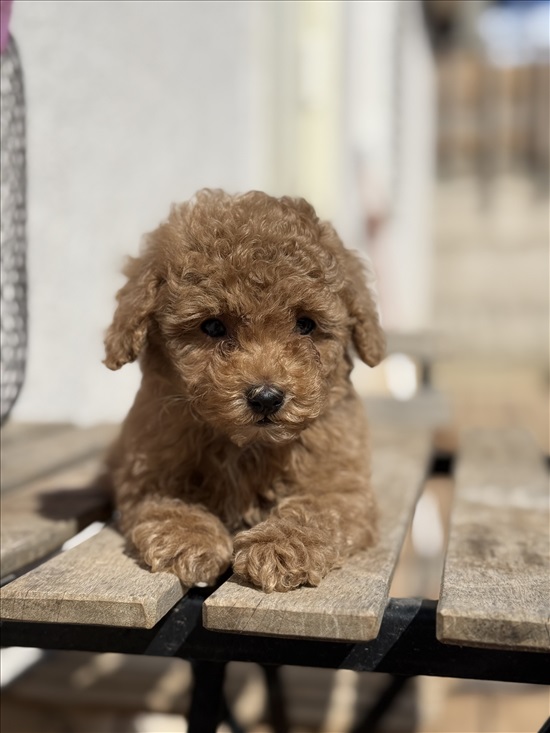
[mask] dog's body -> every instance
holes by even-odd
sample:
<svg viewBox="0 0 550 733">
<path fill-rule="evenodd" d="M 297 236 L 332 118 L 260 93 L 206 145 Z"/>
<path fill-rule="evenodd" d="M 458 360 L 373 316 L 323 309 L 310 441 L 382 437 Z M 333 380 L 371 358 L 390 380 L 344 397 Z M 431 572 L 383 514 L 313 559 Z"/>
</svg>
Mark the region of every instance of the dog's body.
<svg viewBox="0 0 550 733">
<path fill-rule="evenodd" d="M 287 590 L 306 583 L 315 585 L 350 553 L 375 542 L 376 512 L 369 481 L 368 442 L 363 408 L 349 381 L 351 340 L 362 359 L 373 366 L 382 358 L 384 342 L 376 311 L 356 257 L 344 248 L 331 226 L 318 220 L 312 208 L 303 200 L 272 198 L 256 191 L 233 198 L 221 192 L 203 191 L 192 202 L 173 208 L 168 220 L 149 236 L 142 257 L 130 261 L 128 281 L 118 294 L 119 305 L 106 339 L 107 365 L 114 370 L 140 356 L 144 381 L 109 459 L 109 471 L 115 488 L 121 528 L 150 568 L 175 572 L 185 584 L 210 583 L 233 562 L 236 573 L 266 590 Z"/>
</svg>

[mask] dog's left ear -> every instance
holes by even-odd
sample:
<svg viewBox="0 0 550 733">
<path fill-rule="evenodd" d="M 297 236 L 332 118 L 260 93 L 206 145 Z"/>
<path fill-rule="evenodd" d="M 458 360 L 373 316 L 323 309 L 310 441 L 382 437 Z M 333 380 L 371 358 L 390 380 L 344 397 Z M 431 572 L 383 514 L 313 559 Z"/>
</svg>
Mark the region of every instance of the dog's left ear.
<svg viewBox="0 0 550 733">
<path fill-rule="evenodd" d="M 366 267 L 355 253 L 345 248 L 332 226 L 327 223 L 322 223 L 323 239 L 330 245 L 343 266 L 347 280 L 343 293 L 350 317 L 353 344 L 361 360 L 371 367 L 378 365 L 385 358 L 386 343 L 385 336 L 380 323 L 376 306 L 367 282 Z"/>
</svg>

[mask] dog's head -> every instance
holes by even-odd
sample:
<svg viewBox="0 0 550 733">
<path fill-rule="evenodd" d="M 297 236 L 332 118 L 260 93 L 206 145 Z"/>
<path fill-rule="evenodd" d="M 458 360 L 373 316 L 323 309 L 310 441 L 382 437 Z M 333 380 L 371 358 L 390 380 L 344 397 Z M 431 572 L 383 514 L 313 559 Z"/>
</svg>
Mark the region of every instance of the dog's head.
<svg viewBox="0 0 550 733">
<path fill-rule="evenodd" d="M 193 201 L 173 208 L 167 221 L 146 238 L 142 256 L 130 260 L 126 273 L 129 279 L 117 295 L 118 307 L 106 337 L 106 366 L 116 370 L 145 352 L 144 370 L 159 365 L 170 377 L 175 393 L 187 400 L 195 417 L 229 436 L 238 446 L 251 442 L 283 442 L 293 438 L 332 404 L 347 393 L 350 362 L 348 354 L 351 342 L 362 360 L 373 367 L 383 358 L 384 338 L 359 259 L 344 247 L 330 224 L 319 221 L 312 207 L 302 199 L 274 198 L 256 191 L 233 197 L 219 191 L 200 191 Z"/>
</svg>

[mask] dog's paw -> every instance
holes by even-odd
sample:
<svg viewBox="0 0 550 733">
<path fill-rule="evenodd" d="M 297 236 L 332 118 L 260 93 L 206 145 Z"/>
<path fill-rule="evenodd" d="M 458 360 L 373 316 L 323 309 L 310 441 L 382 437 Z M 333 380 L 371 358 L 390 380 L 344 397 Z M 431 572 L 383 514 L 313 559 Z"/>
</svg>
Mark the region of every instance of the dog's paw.
<svg viewBox="0 0 550 733">
<path fill-rule="evenodd" d="M 337 556 L 320 531 L 297 528 L 286 523 L 267 520 L 254 528 L 240 533 L 235 537 L 233 570 L 245 580 L 267 592 L 291 590 L 305 584 L 314 586 L 318 585 L 327 572 L 337 565 Z"/>
<path fill-rule="evenodd" d="M 230 565 L 233 550 L 231 537 L 222 525 L 216 521 L 199 525 L 190 529 L 182 529 L 181 524 L 174 520 L 167 520 L 160 522 L 144 522 L 136 526 L 130 536 L 144 561 L 153 572 L 164 571 L 172 572 L 178 576 L 184 586 L 192 586 L 202 582 L 211 586 Z"/>
</svg>

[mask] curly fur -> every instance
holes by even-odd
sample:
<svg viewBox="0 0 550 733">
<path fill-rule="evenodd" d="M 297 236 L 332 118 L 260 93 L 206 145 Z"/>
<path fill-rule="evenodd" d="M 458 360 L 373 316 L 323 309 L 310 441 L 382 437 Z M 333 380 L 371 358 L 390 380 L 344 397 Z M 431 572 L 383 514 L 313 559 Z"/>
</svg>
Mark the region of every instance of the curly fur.
<svg viewBox="0 0 550 733">
<path fill-rule="evenodd" d="M 142 255 L 129 261 L 126 283 L 117 295 L 118 307 L 106 337 L 106 365 L 113 370 L 139 357 L 143 375 L 141 387 L 108 461 L 122 529 L 148 567 L 175 572 L 185 585 L 213 581 L 232 563 L 242 578 L 268 591 L 285 591 L 303 584 L 315 585 L 351 553 L 375 542 L 376 510 L 370 487 L 367 429 L 363 408 L 349 381 L 351 343 L 363 361 L 374 367 L 384 355 L 384 338 L 360 260 L 343 246 L 332 226 L 320 220 L 304 199 L 274 198 L 258 191 L 232 197 L 220 191 L 203 190 L 190 202 L 173 207 L 167 220 L 145 239 Z M 273 384 L 285 393 L 284 405 L 262 426 L 245 398 L 250 387 Z M 211 338 L 200 327 L 209 317 L 221 319 L 228 331 L 222 338 Z M 313 318 L 317 328 L 305 336 L 296 329 L 297 318 Z"/>
</svg>

